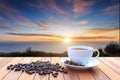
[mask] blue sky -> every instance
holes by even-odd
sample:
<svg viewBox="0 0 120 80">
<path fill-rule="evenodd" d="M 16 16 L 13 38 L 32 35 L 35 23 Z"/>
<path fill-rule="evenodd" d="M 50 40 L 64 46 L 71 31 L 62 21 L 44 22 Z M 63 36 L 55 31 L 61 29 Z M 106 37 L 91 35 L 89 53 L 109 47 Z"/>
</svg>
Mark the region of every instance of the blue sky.
<svg viewBox="0 0 120 80">
<path fill-rule="evenodd" d="M 76 41 L 118 41 L 119 37 L 119 0 L 1 0 L 0 3 L 0 41 L 60 41 L 65 39 L 63 38 L 71 38 L 71 40 Z M 21 40 L 21 38 L 25 38 L 25 40 Z"/>
</svg>

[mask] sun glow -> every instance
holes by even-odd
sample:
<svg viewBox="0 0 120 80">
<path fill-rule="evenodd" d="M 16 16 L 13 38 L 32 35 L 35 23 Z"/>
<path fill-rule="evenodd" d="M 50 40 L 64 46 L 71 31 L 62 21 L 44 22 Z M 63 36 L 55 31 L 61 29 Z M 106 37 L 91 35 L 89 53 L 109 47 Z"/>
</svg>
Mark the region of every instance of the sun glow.
<svg viewBox="0 0 120 80">
<path fill-rule="evenodd" d="M 69 43 L 71 41 L 70 38 L 66 38 L 65 37 L 64 42 Z"/>
</svg>

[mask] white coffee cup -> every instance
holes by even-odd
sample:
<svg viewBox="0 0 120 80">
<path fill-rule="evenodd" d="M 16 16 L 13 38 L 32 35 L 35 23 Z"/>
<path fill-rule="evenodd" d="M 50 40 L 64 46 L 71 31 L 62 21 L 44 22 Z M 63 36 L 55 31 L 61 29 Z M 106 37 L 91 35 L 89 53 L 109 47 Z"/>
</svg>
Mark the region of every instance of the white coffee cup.
<svg viewBox="0 0 120 80">
<path fill-rule="evenodd" d="M 99 55 L 99 51 L 98 50 L 88 46 L 71 46 L 67 48 L 68 54 L 69 59 L 74 62 L 78 64 L 85 65 L 88 63 L 88 62 L 92 57 L 94 51 L 97 51 L 98 53 L 96 57 L 100 56 Z"/>
</svg>

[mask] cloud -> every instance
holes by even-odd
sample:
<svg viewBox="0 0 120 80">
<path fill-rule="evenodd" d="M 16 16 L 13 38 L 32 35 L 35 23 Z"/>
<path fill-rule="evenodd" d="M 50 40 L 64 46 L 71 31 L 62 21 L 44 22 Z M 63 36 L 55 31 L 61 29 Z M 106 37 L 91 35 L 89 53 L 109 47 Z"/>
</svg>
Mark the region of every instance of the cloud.
<svg viewBox="0 0 120 80">
<path fill-rule="evenodd" d="M 109 15 L 115 15 L 119 14 L 119 3 L 116 4 L 111 6 L 108 6 L 108 7 L 104 9 L 104 12 Z"/>
<path fill-rule="evenodd" d="M 50 7 L 54 10 L 61 14 L 64 14 L 65 12 L 57 6 L 55 0 L 50 0 Z"/>
<path fill-rule="evenodd" d="M 19 26 L 31 27 L 35 27 L 33 28 L 37 27 L 36 28 L 40 26 L 35 23 L 29 20 L 25 21 L 27 20 L 20 20 L 16 22 Z"/>
<path fill-rule="evenodd" d="M 6 19 L 4 17 L 0 16 L 0 23 L 2 21 L 6 21 Z"/>
<path fill-rule="evenodd" d="M 94 1 L 89 0 L 91 1 L 81 0 L 73 0 L 73 12 L 79 14 L 83 14 L 81 15 L 88 13 L 89 12 L 89 8 L 94 4 Z"/>
<path fill-rule="evenodd" d="M 51 40 L 54 40 L 52 41 L 59 39 L 59 40 L 63 40 L 64 38 L 64 36 L 57 35 L 53 34 L 39 34 L 25 33 L 5 33 L 11 35 L 16 35 L 18 38 L 18 36 L 22 36 L 25 37 L 23 36 L 27 37 L 26 36 L 30 38 L 30 37 L 34 37 L 34 40 L 37 40 L 39 38 L 43 40 L 44 38 L 45 41 L 51 38 Z M 75 37 L 69 37 L 73 40 L 71 41 L 93 41 L 100 40 L 98 41 L 105 40 L 116 40 L 116 36 L 79 36 Z"/>
<path fill-rule="evenodd" d="M 24 16 L 22 16 L 22 13 L 20 11 L 13 8 L 12 7 L 4 3 L 0 3 L 0 12 L 3 13 L 6 17 L 8 17 L 8 20 L 5 21 L 8 22 L 11 20 L 14 21 L 14 22 L 16 25 L 19 25 L 19 26 L 22 25 L 22 26 L 35 26 L 29 19 L 25 18 Z M 8 21 L 9 20 L 9 21 Z M 3 23 L 2 24 L 3 24 Z"/>
<path fill-rule="evenodd" d="M 99 36 L 95 35 L 97 36 L 82 36 L 72 37 L 73 42 L 74 41 L 78 41 L 87 42 L 85 41 L 90 42 L 96 42 L 99 41 L 97 42 L 106 41 L 118 41 L 119 40 L 118 36 L 111 36 L 103 35 Z"/>
<path fill-rule="evenodd" d="M 6 20 L 7 19 L 4 19 L 1 15 L 0 18 L 0 29 L 10 29 L 10 24 L 8 27 L 8 24 L 4 23 Z"/>
<path fill-rule="evenodd" d="M 81 20 L 83 21 L 79 21 L 72 23 L 75 24 L 80 25 L 80 24 L 84 25 L 88 23 L 88 21 L 86 20 Z"/>
<path fill-rule="evenodd" d="M 18 16 L 22 13 L 20 11 L 15 9 L 8 5 L 4 3 L 0 3 L 0 12 L 2 13 L 9 18 L 15 21 L 22 18 L 20 17 L 22 16 Z"/>
<path fill-rule="evenodd" d="M 39 9 L 43 9 L 50 12 L 50 11 L 54 11 L 58 13 L 63 14 L 66 12 L 60 8 L 60 7 L 56 5 L 56 0 L 37 0 L 33 3 L 25 3 L 28 4 L 28 5 Z"/>
<path fill-rule="evenodd" d="M 1 16 L 0 17 L 0 29 L 9 30 L 18 30 L 20 28 L 13 23 L 12 24 L 9 22 L 10 21 L 5 18 Z"/>
<path fill-rule="evenodd" d="M 113 22 L 115 23 L 109 22 L 108 23 L 102 22 L 98 22 L 100 23 L 96 23 L 92 25 L 92 26 L 96 27 L 101 26 L 104 28 L 108 28 L 109 27 L 110 28 L 119 27 L 119 22 Z"/>
<path fill-rule="evenodd" d="M 34 22 L 30 20 L 29 19 L 24 17 L 20 11 L 15 9 L 8 5 L 4 3 L 0 3 L 0 12 L 2 13 L 10 19 L 5 19 L 4 17 L 0 17 L 0 29 L 4 29 L 13 30 L 18 27 L 16 26 L 19 26 L 19 30 L 21 26 L 21 28 L 24 27 L 34 27 L 35 29 L 44 30 L 48 29 L 49 27 L 56 26 L 60 26 L 57 24 L 49 23 L 44 21 L 40 19 L 36 19 L 36 21 Z M 14 23 L 10 23 L 11 19 Z"/>
<path fill-rule="evenodd" d="M 73 1 L 71 0 L 65 0 L 66 2 L 71 3 Z"/>
<path fill-rule="evenodd" d="M 20 31 L 21 27 L 20 26 L 16 26 L 15 24 L 8 23 L 10 22 L 2 23 L 0 21 L 0 29 L 3 30 L 16 31 Z"/>
<path fill-rule="evenodd" d="M 0 29 L 11 30 L 13 28 L 11 27 L 12 25 L 8 23 L 1 23 L 0 21 Z"/>
<path fill-rule="evenodd" d="M 39 25 L 41 30 L 45 30 L 49 27 L 48 23 L 40 19 L 36 19 L 35 21 L 37 25 Z"/>
<path fill-rule="evenodd" d="M 119 30 L 119 23 L 118 22 L 114 23 L 110 22 L 105 23 L 107 22 L 98 22 L 100 23 L 95 23 L 94 25 L 94 23 L 91 25 L 84 27 L 82 27 L 82 31 L 83 29 L 87 35 L 88 33 L 91 34 L 102 34 L 112 32 L 118 32 Z"/>
<path fill-rule="evenodd" d="M 90 28 L 92 29 L 87 29 L 85 33 L 88 34 L 88 33 L 91 34 L 98 34 L 96 35 L 101 34 L 107 33 L 120 31 L 119 30 L 118 28 L 111 28 L 113 29 L 108 28 L 104 29 L 105 28 Z"/>
<path fill-rule="evenodd" d="M 45 30 L 52 27 L 62 27 L 58 24 L 50 23 L 51 22 L 46 22 L 43 20 L 39 18 L 38 17 L 35 21 L 36 24 L 40 26 L 40 30 Z"/>
<path fill-rule="evenodd" d="M 0 12 L 1 12 L 11 20 L 15 22 L 14 23 L 15 25 L 9 23 L 9 21 L 9 20 L 4 21 L 7 23 L 1 23 L 1 30 L 2 28 L 6 29 L 11 28 L 9 26 L 11 26 L 15 27 L 16 29 L 16 26 L 25 27 L 34 27 L 36 29 L 41 30 L 45 30 L 51 27 L 60 27 L 60 25 L 59 24 L 55 24 L 51 22 L 50 24 L 50 22 L 46 22 L 43 20 L 39 18 L 36 18 L 34 22 L 27 18 L 23 16 L 21 12 L 20 11 L 15 9 L 8 5 L 4 3 L 0 3 Z M 48 7 L 49 9 L 49 6 L 53 6 L 52 7 L 57 10 L 59 8 L 54 8 L 57 7 L 55 2 L 56 1 L 52 0 L 52 3 L 51 0 L 48 1 L 42 0 L 41 1 L 37 0 L 40 2 L 36 3 L 40 5 L 39 6 L 39 7 L 43 7 L 47 6 L 47 4 L 49 4 Z M 34 4 L 37 6 L 38 6 L 38 5 Z M 0 19 L 4 20 L 1 18 L 0 18 Z M 8 26 L 7 26 L 8 24 L 10 25 Z M 50 1 L 50 4 L 49 3 Z"/>
<path fill-rule="evenodd" d="M 14 28 L 15 26 L 16 25 L 17 26 L 19 26 L 24 27 L 22 26 L 27 27 L 39 27 L 39 25 L 37 25 L 37 24 L 33 22 L 29 19 L 22 15 L 22 13 L 18 10 L 15 9 L 8 5 L 4 3 L 0 3 L 0 12 L 4 14 L 4 15 L 8 17 L 8 21 L 6 18 L 5 22 L 10 24 L 10 23 L 8 22 L 12 20 L 14 23 Z M 8 26 L 4 23 L 2 23 L 2 26 Z M 2 19 L 3 22 L 3 19 L 1 18 L 0 19 Z M 12 23 L 11 24 L 13 26 Z M 5 18 L 4 17 L 4 19 L 5 19 Z"/>
<path fill-rule="evenodd" d="M 22 20 L 11 22 L 12 21 L 1 16 L 0 17 L 0 29 L 9 30 L 17 30 L 18 31 L 19 29 L 19 32 L 22 27 L 33 27 L 37 29 L 39 26 L 39 25 L 35 23 L 30 21 Z"/>
<path fill-rule="evenodd" d="M 50 37 L 54 37 L 61 38 L 62 36 L 51 34 L 38 34 L 26 33 L 5 33 L 11 35 L 24 36 L 39 36 Z"/>
<path fill-rule="evenodd" d="M 116 37 L 112 37 L 102 36 L 95 36 L 89 37 L 90 36 L 81 37 L 83 36 L 79 37 L 81 36 L 77 37 L 73 37 L 73 39 L 114 39 Z"/>
</svg>

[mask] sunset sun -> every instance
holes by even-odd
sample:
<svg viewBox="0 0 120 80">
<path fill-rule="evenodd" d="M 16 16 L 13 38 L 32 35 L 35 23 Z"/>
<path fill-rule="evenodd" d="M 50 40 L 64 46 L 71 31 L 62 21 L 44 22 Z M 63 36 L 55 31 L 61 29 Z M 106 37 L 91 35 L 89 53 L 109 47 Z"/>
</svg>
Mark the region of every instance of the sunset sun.
<svg viewBox="0 0 120 80">
<path fill-rule="evenodd" d="M 64 42 L 68 43 L 72 40 L 70 38 L 66 38 L 65 37 Z"/>
</svg>

